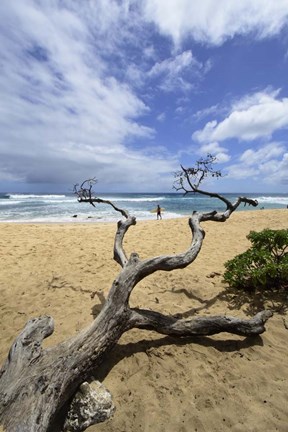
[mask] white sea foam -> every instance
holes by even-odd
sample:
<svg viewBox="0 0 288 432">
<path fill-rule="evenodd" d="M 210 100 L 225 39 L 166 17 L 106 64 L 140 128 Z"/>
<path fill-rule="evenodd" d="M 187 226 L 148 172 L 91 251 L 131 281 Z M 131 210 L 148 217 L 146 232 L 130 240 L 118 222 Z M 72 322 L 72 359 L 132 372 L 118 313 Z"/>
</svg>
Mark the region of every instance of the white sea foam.
<svg viewBox="0 0 288 432">
<path fill-rule="evenodd" d="M 254 199 L 258 200 L 258 202 L 263 204 L 264 203 L 288 205 L 288 197 L 280 196 L 260 196 Z"/>
<path fill-rule="evenodd" d="M 91 205 L 83 203 L 79 204 L 76 197 L 72 193 L 62 194 L 23 194 L 15 193 L 8 199 L 0 199 L 0 221 L 5 222 L 67 222 L 115 222 L 121 218 L 121 215 L 108 205 L 100 205 L 96 204 L 94 209 Z M 156 204 L 161 202 L 161 207 L 165 208 L 163 215 L 163 219 L 167 219 L 179 217 L 185 215 L 190 215 L 192 210 L 203 211 L 211 210 L 215 206 L 218 210 L 217 202 L 209 197 L 205 197 L 197 195 L 192 195 L 185 197 L 179 194 L 168 194 L 160 193 L 157 197 L 157 194 L 116 194 L 102 193 L 100 198 L 113 202 L 117 205 L 126 209 L 131 215 L 135 215 L 138 220 L 152 220 L 156 219 L 156 214 L 150 211 L 156 207 Z M 267 209 L 272 208 L 285 208 L 288 204 L 288 195 L 274 194 L 268 195 L 262 195 L 258 194 L 259 207 L 263 206 Z M 234 200 L 236 195 L 229 194 L 229 199 Z M 247 210 L 247 207 L 242 206 L 239 210 Z"/>
<path fill-rule="evenodd" d="M 0 203 L 0 205 L 5 206 L 9 205 L 10 207 L 11 203 L 13 205 L 19 204 L 22 202 L 18 200 L 13 200 L 13 201 L 9 199 L 4 199 L 2 200 L 1 198 Z"/>
<path fill-rule="evenodd" d="M 49 203 L 54 201 L 60 203 L 77 202 L 76 195 L 74 199 L 72 196 L 60 195 L 47 195 L 25 194 L 11 194 L 9 199 L 16 200 L 35 200 L 44 202 Z M 165 200 L 166 198 L 162 196 L 156 197 L 130 197 L 120 196 L 122 197 L 114 196 L 105 196 L 107 195 L 101 196 L 100 194 L 99 198 L 110 201 L 115 202 L 156 202 Z"/>
<path fill-rule="evenodd" d="M 44 203 L 50 204 L 51 203 L 63 204 L 68 203 L 77 203 L 77 200 L 75 199 L 68 199 L 68 198 L 64 200 L 60 199 L 55 199 L 51 198 L 53 199 L 41 199 L 41 202 Z"/>
<path fill-rule="evenodd" d="M 166 199 L 165 197 L 148 197 L 136 198 L 116 197 L 110 196 L 112 197 L 105 197 L 101 196 L 101 199 L 110 200 L 108 201 L 117 202 L 155 202 L 162 201 Z"/>
<path fill-rule="evenodd" d="M 10 199 L 29 200 L 33 199 L 39 200 L 46 199 L 57 199 L 57 200 L 62 198 L 62 199 L 66 197 L 66 195 L 45 195 L 27 194 L 11 194 L 10 197 Z"/>
</svg>

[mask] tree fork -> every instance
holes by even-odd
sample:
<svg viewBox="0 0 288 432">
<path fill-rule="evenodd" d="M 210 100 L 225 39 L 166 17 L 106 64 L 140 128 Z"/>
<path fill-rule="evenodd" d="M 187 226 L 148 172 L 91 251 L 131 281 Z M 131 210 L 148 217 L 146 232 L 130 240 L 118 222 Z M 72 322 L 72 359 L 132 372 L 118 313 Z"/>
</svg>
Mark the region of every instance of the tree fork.
<svg viewBox="0 0 288 432">
<path fill-rule="evenodd" d="M 200 224 L 204 221 L 225 222 L 241 203 L 257 206 L 257 202 L 240 196 L 233 204 L 220 195 L 199 190 L 198 186 L 205 176 L 201 167 L 200 180 L 196 185 L 190 180 L 190 174 L 197 174 L 197 169 L 189 171 L 183 168 L 183 174 L 180 178 L 180 187 L 188 194 L 188 189 L 184 187 L 185 178 L 192 191 L 218 198 L 227 205 L 224 212 L 193 213 L 189 221 L 192 238 L 191 244 L 187 251 L 174 255 L 168 255 L 142 260 L 133 252 L 128 259 L 123 246 L 124 236 L 132 225 L 136 225 L 136 219 L 125 210 L 119 209 L 112 202 L 92 197 L 92 186 L 97 180 L 91 179 L 82 183 L 80 189 L 75 188 L 79 202 L 85 202 L 94 205 L 104 203 L 110 205 L 124 217 L 118 224 L 114 242 L 114 259 L 122 268 L 114 281 L 102 310 L 91 325 L 73 337 L 51 348 L 43 349 L 41 345 L 44 339 L 52 334 L 54 329 L 53 319 L 47 315 L 29 321 L 13 343 L 6 361 L 0 370 L 0 423 L 4 425 L 7 432 L 53 432 L 61 431 L 55 425 L 61 409 L 74 399 L 70 413 L 74 420 L 73 432 L 83 431 L 88 425 L 102 421 L 114 412 L 107 408 L 107 402 L 92 403 L 93 409 L 101 411 L 98 416 L 90 412 L 88 418 L 77 417 L 77 403 L 93 400 L 95 395 L 86 382 L 92 373 L 101 363 L 105 354 L 111 351 L 123 333 L 133 328 L 152 330 L 163 334 L 181 337 L 217 334 L 221 332 L 227 332 L 245 337 L 259 335 L 265 331 L 265 324 L 272 315 L 271 311 L 262 311 L 249 320 L 224 316 L 208 317 L 199 317 L 192 319 L 181 319 L 174 316 L 166 316 L 158 312 L 139 309 L 130 309 L 129 300 L 132 290 L 141 280 L 159 270 L 168 271 L 187 267 L 196 259 L 201 249 L 205 234 Z M 106 414 L 102 416 L 102 407 Z"/>
</svg>

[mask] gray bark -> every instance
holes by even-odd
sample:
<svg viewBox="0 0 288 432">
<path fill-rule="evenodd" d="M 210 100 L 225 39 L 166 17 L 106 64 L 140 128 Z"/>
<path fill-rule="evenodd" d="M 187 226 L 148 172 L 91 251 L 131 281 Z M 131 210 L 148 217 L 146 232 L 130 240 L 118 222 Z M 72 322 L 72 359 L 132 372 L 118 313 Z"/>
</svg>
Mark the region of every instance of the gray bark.
<svg viewBox="0 0 288 432">
<path fill-rule="evenodd" d="M 120 211 L 126 219 L 118 223 L 114 246 L 114 258 L 122 269 L 114 281 L 102 310 L 90 326 L 71 338 L 52 348 L 42 349 L 41 342 L 53 332 L 53 319 L 48 316 L 39 317 L 28 322 L 11 347 L 8 357 L 0 372 L 0 421 L 8 432 L 37 432 L 56 431 L 55 423 L 61 410 L 72 400 L 80 385 L 88 380 L 92 371 L 100 365 L 104 355 L 113 348 L 123 333 L 133 328 L 148 329 L 164 334 L 182 337 L 201 335 L 210 335 L 222 332 L 228 332 L 244 336 L 252 336 L 260 334 L 265 331 L 265 323 L 273 313 L 265 310 L 248 320 L 223 316 L 209 317 L 199 317 L 187 320 L 161 314 L 157 312 L 129 308 L 129 298 L 132 290 L 142 279 L 159 270 L 168 271 L 186 267 L 194 261 L 200 251 L 205 234 L 200 225 L 201 221 L 225 221 L 239 205 L 238 200 L 234 207 L 230 207 L 225 213 L 194 213 L 189 220 L 192 237 L 191 245 L 186 252 L 175 255 L 160 256 L 143 260 L 134 252 L 128 260 L 123 247 L 123 239 L 128 229 L 137 221 L 126 212 Z M 90 412 L 83 415 L 83 406 L 77 410 L 83 395 L 88 397 L 86 383 L 80 390 L 70 409 L 70 417 L 74 420 L 73 432 L 84 430 L 90 424 L 97 422 L 101 416 L 98 412 L 106 409 L 106 418 L 113 413 L 113 407 L 107 408 L 107 400 L 101 405 L 101 400 L 94 404 L 89 404 Z M 90 197 L 80 201 L 91 202 L 92 198 Z M 66 429 L 73 426 L 66 422 Z"/>
</svg>

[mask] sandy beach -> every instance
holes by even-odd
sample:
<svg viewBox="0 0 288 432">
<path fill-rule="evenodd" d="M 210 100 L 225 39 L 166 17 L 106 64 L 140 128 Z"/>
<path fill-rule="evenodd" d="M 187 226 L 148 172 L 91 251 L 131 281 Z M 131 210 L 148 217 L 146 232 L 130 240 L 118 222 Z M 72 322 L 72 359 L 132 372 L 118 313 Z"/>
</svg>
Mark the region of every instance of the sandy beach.
<svg viewBox="0 0 288 432">
<path fill-rule="evenodd" d="M 275 313 L 267 324 L 267 330 L 261 337 L 247 339 L 227 334 L 189 340 L 165 337 L 153 332 L 134 330 L 123 335 L 114 351 L 110 353 L 100 370 L 98 377 L 112 393 L 116 408 L 115 416 L 105 424 L 89 427 L 88 431 L 113 432 L 192 432 L 218 432 L 222 431 L 245 432 L 287 431 L 288 415 L 288 392 L 287 388 L 288 370 L 288 331 L 285 327 L 286 314 Z M 30 318 L 45 314 L 52 315 L 55 321 L 55 331 L 43 346 L 51 346 L 78 332 L 92 321 L 101 308 L 101 299 L 106 296 L 120 267 L 112 259 L 115 224 L 108 223 L 66 224 L 12 224 L 0 224 L 0 248 L 1 260 L 0 283 L 0 363 L 2 364 L 15 337 Z M 288 228 L 288 209 L 235 212 L 226 223 L 203 223 L 206 234 L 201 254 L 189 268 L 168 273 L 160 272 L 147 278 L 136 287 L 131 298 L 131 305 L 156 310 L 168 314 L 195 312 L 198 316 L 222 314 L 245 317 L 248 305 L 237 308 L 222 295 L 225 289 L 222 279 L 225 262 L 248 248 L 250 244 L 246 237 L 251 230 Z M 129 230 L 125 241 L 126 253 L 138 252 L 141 258 L 184 251 L 190 245 L 191 236 L 186 218 L 167 220 L 140 222 Z"/>
</svg>

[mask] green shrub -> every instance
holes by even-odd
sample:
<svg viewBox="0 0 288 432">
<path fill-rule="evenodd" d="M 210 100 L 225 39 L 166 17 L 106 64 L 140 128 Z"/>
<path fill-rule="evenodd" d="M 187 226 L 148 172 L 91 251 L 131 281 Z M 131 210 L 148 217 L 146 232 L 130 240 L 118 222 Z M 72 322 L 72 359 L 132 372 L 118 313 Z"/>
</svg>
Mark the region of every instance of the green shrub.
<svg viewBox="0 0 288 432">
<path fill-rule="evenodd" d="M 284 230 L 274 230 L 266 229 L 261 232 L 251 231 L 247 238 L 251 241 L 252 245 L 247 251 L 226 262 L 225 265 L 224 281 L 232 288 L 253 292 L 257 290 L 279 290 L 288 288 L 288 229 Z"/>
</svg>

